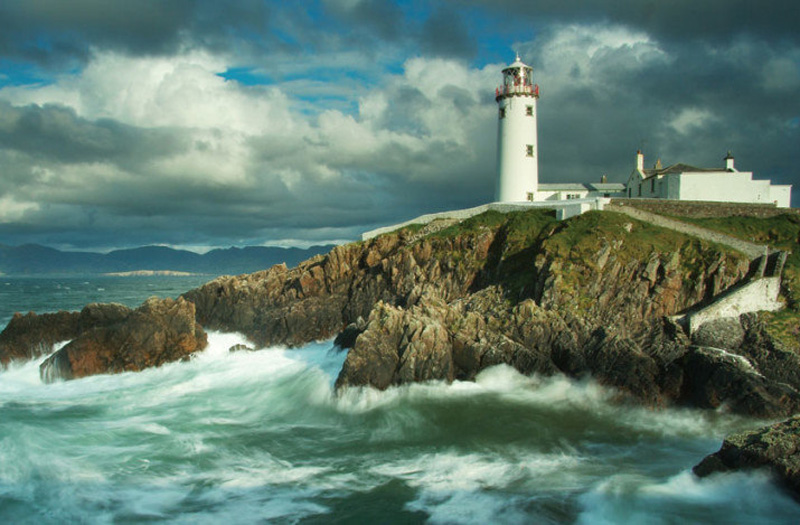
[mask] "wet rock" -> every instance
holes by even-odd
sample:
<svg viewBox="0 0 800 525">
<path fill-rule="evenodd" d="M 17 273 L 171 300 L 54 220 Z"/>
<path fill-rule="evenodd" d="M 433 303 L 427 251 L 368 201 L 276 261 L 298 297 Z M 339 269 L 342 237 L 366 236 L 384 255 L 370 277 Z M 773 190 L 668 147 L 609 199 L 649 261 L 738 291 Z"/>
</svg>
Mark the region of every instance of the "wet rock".
<svg viewBox="0 0 800 525">
<path fill-rule="evenodd" d="M 359 317 L 356 321 L 347 325 L 343 331 L 338 334 L 334 341 L 335 346 L 341 349 L 348 349 L 353 347 L 357 338 L 366 328 L 367 324 L 363 317 Z"/>
<path fill-rule="evenodd" d="M 800 500 L 800 416 L 796 416 L 782 422 L 755 430 L 735 434 L 726 438 L 719 451 L 706 457 L 703 461 L 693 468 L 694 473 L 702 478 L 718 472 L 763 468 L 771 470 L 794 496 Z"/>
<path fill-rule="evenodd" d="M 800 396 L 797 391 L 787 384 L 769 379 L 764 375 L 745 357 L 720 349 L 705 347 L 693 347 L 679 362 L 682 373 L 681 390 L 679 396 L 679 401 L 690 406 L 715 409 L 724 407 L 734 412 L 761 417 L 777 417 L 790 415 L 800 409 Z"/>
<path fill-rule="evenodd" d="M 254 349 L 247 345 L 243 344 L 235 344 L 229 348 L 229 352 L 232 353 L 243 351 L 251 352 L 255 351 Z"/>
<path fill-rule="evenodd" d="M 5 365 L 14 360 L 24 361 L 37 358 L 51 353 L 55 344 L 71 340 L 86 330 L 115 323 L 129 315 L 132 310 L 120 304 L 110 303 L 93 303 L 84 307 L 81 312 L 58 312 L 38 315 L 32 312 L 24 315 L 17 313 L 0 335 L 0 364 Z"/>
<path fill-rule="evenodd" d="M 33 312 L 23 315 L 19 313 L 15 314 L 7 326 L 0 335 L 0 364 L 6 366 L 12 361 L 26 361 L 51 353 L 55 344 L 72 339 L 79 333 L 79 312 L 62 312 L 38 315 Z"/>
<path fill-rule="evenodd" d="M 40 367 L 40 376 L 47 382 L 59 379 L 72 379 L 97 374 L 136 371 L 185 358 L 207 346 L 207 337 L 201 326 L 195 322 L 195 309 L 193 304 L 183 299 L 176 300 L 151 298 L 140 307 L 116 322 L 84 330 L 72 341 L 45 361 Z M 113 319 L 125 310 L 118 310 L 107 319 Z"/>
<path fill-rule="evenodd" d="M 692 342 L 698 346 L 703 346 L 733 350 L 740 348 L 744 340 L 745 335 L 745 331 L 737 318 L 722 318 L 707 322 L 701 325 L 692 336 Z"/>
</svg>

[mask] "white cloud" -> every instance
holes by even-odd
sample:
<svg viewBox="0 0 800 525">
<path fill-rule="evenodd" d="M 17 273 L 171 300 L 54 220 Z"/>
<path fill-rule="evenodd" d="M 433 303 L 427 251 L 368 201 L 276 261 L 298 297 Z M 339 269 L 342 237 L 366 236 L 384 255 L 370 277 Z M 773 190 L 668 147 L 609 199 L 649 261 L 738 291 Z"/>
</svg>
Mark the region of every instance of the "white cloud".
<svg viewBox="0 0 800 525">
<path fill-rule="evenodd" d="M 0 89 L 0 97 L 18 107 L 22 116 L 26 105 L 61 104 L 75 112 L 42 109 L 28 112 L 47 116 L 47 124 L 59 119 L 57 142 L 71 136 L 69 130 L 81 125 L 88 137 L 110 137 L 102 149 L 90 143 L 91 160 L 63 156 L 73 146 L 46 143 L 49 160 L 38 163 L 47 175 L 33 179 L 26 189 L 41 202 L 100 209 L 109 214 L 153 214 L 154 210 L 167 215 L 210 210 L 222 221 L 245 221 L 252 230 L 238 234 L 248 238 L 270 230 L 269 223 L 302 222 L 305 234 L 316 225 L 334 228 L 325 238 L 340 238 L 343 226 L 359 222 L 367 224 L 393 213 L 414 213 L 413 205 L 437 199 L 430 187 L 458 180 L 458 184 L 438 189 L 449 199 L 475 199 L 469 192 L 482 180 L 491 179 L 494 162 L 494 104 L 489 102 L 498 71 L 493 65 L 478 71 L 456 61 L 416 58 L 405 62 L 401 75 L 376 70 L 373 87 L 353 95 L 357 110 L 353 113 L 326 107 L 325 96 L 315 101 L 297 86 L 310 81 L 323 96 L 326 90 L 317 79 L 297 79 L 264 87 L 253 87 L 222 79 L 217 73 L 226 69 L 223 59 L 197 53 L 168 58 L 120 56 L 112 53 L 98 53 L 81 73 L 57 79 L 54 84 Z M 158 130 L 133 151 L 118 147 L 126 141 L 149 133 Z M 120 131 L 102 119 L 127 126 Z"/>
<path fill-rule="evenodd" d="M 232 130 L 252 134 L 267 132 L 292 132 L 295 124 L 290 113 L 288 98 L 276 88 L 246 88 L 217 75 L 227 70 L 222 60 L 205 53 L 186 54 L 173 57 L 132 57 L 109 52 L 97 52 L 85 69 L 78 74 L 60 77 L 54 85 L 11 87 L 0 90 L 0 96 L 15 105 L 56 103 L 71 107 L 82 117 L 91 120 L 107 118 L 129 125 L 143 127 L 171 127 Z"/>
<path fill-rule="evenodd" d="M 715 116 L 707 109 L 692 107 L 683 109 L 667 124 L 674 130 L 683 135 L 687 135 L 698 130 L 706 126 L 710 123 L 716 120 Z"/>
<path fill-rule="evenodd" d="M 10 195 L 0 196 L 0 223 L 12 223 L 20 220 L 24 217 L 26 213 L 33 212 L 40 209 L 40 205 L 35 202 L 31 202 L 21 201 Z"/>
<path fill-rule="evenodd" d="M 649 66 L 653 62 L 668 62 L 669 58 L 665 51 L 645 33 L 620 26 L 611 26 L 603 24 L 573 24 L 552 26 L 536 41 L 521 44 L 520 47 L 526 54 L 535 55 L 541 60 L 538 64 L 534 64 L 535 74 L 550 92 L 581 87 L 602 86 L 608 79 L 609 75 L 621 75 L 627 72 Z"/>
</svg>

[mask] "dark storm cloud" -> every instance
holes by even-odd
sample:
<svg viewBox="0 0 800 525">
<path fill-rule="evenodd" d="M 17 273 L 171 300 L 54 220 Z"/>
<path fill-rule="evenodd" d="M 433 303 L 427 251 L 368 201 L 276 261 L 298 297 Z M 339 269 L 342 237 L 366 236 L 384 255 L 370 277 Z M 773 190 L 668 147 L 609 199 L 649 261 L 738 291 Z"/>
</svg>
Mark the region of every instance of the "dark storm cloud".
<svg viewBox="0 0 800 525">
<path fill-rule="evenodd" d="M 358 33 L 371 33 L 383 39 L 393 40 L 402 37 L 405 33 L 405 17 L 402 11 L 396 4 L 382 0 L 364 0 L 352 3 L 346 3 L 333 0 L 323 1 L 328 12 L 347 25 L 350 31 Z"/>
<path fill-rule="evenodd" d="M 470 36 L 467 28 L 462 18 L 456 10 L 448 8 L 438 8 L 423 24 L 421 31 L 420 45 L 424 53 L 439 56 L 472 59 L 477 51 L 476 41 Z"/>
<path fill-rule="evenodd" d="M 455 4 L 484 6 L 488 16 L 501 17 L 511 25 L 536 23 L 540 25 L 555 21 L 575 23 L 596 22 L 618 23 L 643 30 L 663 41 L 698 40 L 727 40 L 738 34 L 750 34 L 771 40 L 788 40 L 796 42 L 800 40 L 797 23 L 800 18 L 800 4 L 794 0 L 772 0 L 764 2 L 755 2 L 751 0 L 676 0 L 668 1 L 646 0 L 609 0 L 594 2 L 587 2 L 583 0 L 454 0 Z"/>
<path fill-rule="evenodd" d="M 511 60 L 513 45 L 534 68 L 543 93 L 538 106 L 540 169 L 542 182 L 611 180 L 623 182 L 633 167 L 635 149 L 643 147 L 647 159 L 717 167 L 728 148 L 735 154 L 737 167 L 774 182 L 796 183 L 800 154 L 800 52 L 792 23 L 799 18 L 793 3 L 716 2 L 465 1 L 445 3 L 329 0 L 318 3 L 175 1 L 160 2 L 54 1 L 0 3 L 0 58 L 58 68 L 46 87 L 18 80 L 2 91 L 0 109 L 0 242 L 18 244 L 30 241 L 87 247 L 164 243 L 198 245 L 239 244 L 286 238 L 313 240 L 354 238 L 362 231 L 427 213 L 472 206 L 491 200 L 495 178 L 496 110 L 492 89 L 500 79 L 500 65 L 482 70 L 469 65 L 477 55 L 482 66 L 498 53 Z M 267 87 L 220 79 L 218 72 L 239 66 L 252 69 L 271 83 Z"/>
<path fill-rule="evenodd" d="M 91 45 L 135 53 L 162 53 L 174 51 L 180 42 L 180 31 L 191 19 L 195 2 L 190 0 L 144 0 L 140 1 L 76 0 L 65 2 L 58 0 L 9 0 L 0 4 L 0 54 L 7 57 L 33 61 L 46 66 L 59 65 L 75 61 L 83 62 L 88 59 Z"/>
<path fill-rule="evenodd" d="M 568 72 L 557 86 L 543 85 L 539 110 L 540 146 L 543 179 L 547 182 L 595 180 L 605 173 L 614 181 L 623 181 L 633 167 L 633 152 L 640 147 L 646 152 L 648 165 L 660 158 L 667 164 L 683 162 L 703 167 L 722 166 L 722 158 L 728 149 L 736 153 L 738 169 L 755 171 L 755 176 L 786 184 L 798 183 L 797 165 L 800 161 L 795 145 L 800 143 L 800 130 L 791 124 L 800 114 L 797 51 L 783 44 L 775 45 L 747 38 L 722 46 L 705 42 L 679 43 L 661 47 L 661 56 L 653 52 L 659 42 L 650 42 L 651 51 L 642 50 L 647 44 L 622 45 L 596 52 L 589 60 L 579 60 L 583 49 L 598 45 L 590 40 L 604 29 L 596 25 L 583 28 L 586 41 L 577 40 L 573 63 L 554 64 L 538 45 L 556 37 L 547 30 L 535 41 L 521 47 L 532 64 L 542 65 L 539 70 L 545 84 L 558 67 Z"/>
<path fill-rule="evenodd" d="M 73 108 L 55 105 L 16 107 L 0 100 L 0 148 L 23 152 L 34 158 L 67 163 L 113 161 L 123 164 L 129 164 L 139 159 L 147 159 L 186 151 L 188 146 L 185 140 L 175 133 L 164 129 L 145 129 L 128 126 L 109 119 L 93 122 L 78 116 Z"/>
<path fill-rule="evenodd" d="M 270 51 L 284 51 L 302 46 L 287 37 L 298 19 L 303 20 L 302 11 L 283 10 L 280 17 L 272 17 L 274 3 L 260 0 L 241 0 L 234 2 L 219 2 L 215 0 L 45 0 L 10 0 L 0 3 L 0 57 L 20 61 L 33 62 L 44 68 L 69 69 L 88 62 L 93 50 L 102 49 L 133 55 L 166 55 L 193 48 L 249 55 Z M 313 29 L 307 26 L 302 31 Z"/>
</svg>

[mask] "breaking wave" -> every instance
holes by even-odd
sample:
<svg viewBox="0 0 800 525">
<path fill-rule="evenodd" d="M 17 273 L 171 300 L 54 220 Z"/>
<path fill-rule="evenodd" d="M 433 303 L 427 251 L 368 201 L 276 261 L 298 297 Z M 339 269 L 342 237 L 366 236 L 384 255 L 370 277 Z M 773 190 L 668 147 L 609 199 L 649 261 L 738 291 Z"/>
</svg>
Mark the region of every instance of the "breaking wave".
<svg viewBox="0 0 800 525">
<path fill-rule="evenodd" d="M 237 334 L 210 333 L 208 349 L 192 360 L 145 371 L 42 384 L 37 361 L 0 371 L 0 520 L 10 523 L 115 522 L 159 520 L 176 523 L 328 522 L 533 523 L 692 523 L 791 523 L 800 519 L 799 507 L 763 473 L 720 475 L 699 481 L 689 468 L 718 447 L 725 434 L 761 423 L 722 413 L 687 410 L 656 411 L 616 404 L 613 393 L 590 381 L 522 376 L 504 365 L 484 371 L 474 382 L 414 384 L 380 391 L 354 387 L 337 394 L 332 386 L 346 354 L 332 351 L 330 341 L 300 348 L 229 352 L 229 347 L 246 341 Z"/>
</svg>

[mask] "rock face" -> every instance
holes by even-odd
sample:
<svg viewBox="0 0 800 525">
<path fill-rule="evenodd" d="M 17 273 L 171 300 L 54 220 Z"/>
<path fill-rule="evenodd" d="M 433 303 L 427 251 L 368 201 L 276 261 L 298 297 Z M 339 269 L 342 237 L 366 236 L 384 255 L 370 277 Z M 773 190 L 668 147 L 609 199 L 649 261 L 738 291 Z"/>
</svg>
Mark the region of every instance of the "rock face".
<svg viewBox="0 0 800 525">
<path fill-rule="evenodd" d="M 120 317 L 102 317 L 101 322 L 83 331 L 67 345 L 41 364 L 40 373 L 43 380 L 71 379 L 102 373 L 117 373 L 125 371 L 136 371 L 185 358 L 207 346 L 207 337 L 201 326 L 195 322 L 195 309 L 193 304 L 183 299 L 176 300 L 151 298 L 139 308 Z"/>
<path fill-rule="evenodd" d="M 316 257 L 291 270 L 282 265 L 254 274 L 219 278 L 183 295 L 197 305 L 198 319 L 205 327 L 242 332 L 259 345 L 301 345 L 311 340 L 333 337 L 360 317 L 367 319 L 377 303 L 407 308 L 433 296 L 447 304 L 464 299 L 489 286 L 498 286 L 510 306 L 529 298 L 540 308 L 589 319 L 598 326 L 609 325 L 626 333 L 639 330 L 643 322 L 687 308 L 737 282 L 749 270 L 749 261 L 740 254 L 726 252 L 693 239 L 613 214 L 587 214 L 560 224 L 543 212 L 528 212 L 520 214 L 487 214 L 432 235 L 422 236 L 415 230 L 406 229 L 365 242 L 337 247 L 325 256 Z M 592 231 L 600 223 L 605 233 L 598 236 Z M 643 245 L 636 235 L 648 239 Z"/>
<path fill-rule="evenodd" d="M 150 302 L 135 312 L 109 312 L 96 308 L 57 317 L 18 316 L 0 337 L 6 355 L 27 356 L 56 340 L 73 339 L 73 343 L 48 361 L 43 376 L 76 377 L 90 373 L 135 370 L 178 359 L 204 346 L 204 337 L 192 318 L 212 329 L 242 332 L 258 347 L 280 344 L 294 346 L 337 335 L 336 344 L 349 351 L 336 385 L 384 388 L 413 381 L 470 379 L 487 367 L 504 363 L 526 374 L 564 374 L 574 377 L 590 376 L 619 392 L 619 396 L 655 407 L 672 403 L 723 409 L 765 417 L 790 415 L 800 407 L 800 358 L 772 337 L 755 314 L 701 326 L 691 341 L 670 316 L 702 303 L 741 280 L 750 272 L 750 260 L 740 253 L 614 213 L 592 212 L 558 223 L 549 211 L 536 210 L 505 214 L 490 212 L 457 224 L 407 228 L 364 242 L 338 247 L 291 270 L 282 265 L 250 275 L 221 277 L 183 295 L 184 300 L 159 306 Z M 52 325 L 38 340 L 25 335 L 25 325 Z M 80 316 L 93 320 L 81 325 Z"/>
<path fill-rule="evenodd" d="M 0 336 L 0 363 L 4 366 L 15 360 L 21 361 L 38 358 L 51 352 L 55 344 L 73 339 L 85 330 L 115 323 L 129 315 L 131 310 L 123 305 L 94 303 L 88 305 L 80 312 L 63 312 L 38 315 L 32 312 L 25 315 L 16 313 Z"/>
<path fill-rule="evenodd" d="M 719 451 L 708 456 L 692 470 L 701 478 L 717 472 L 742 469 L 768 468 L 783 482 L 796 498 L 800 499 L 800 416 L 796 416 L 785 421 L 766 427 L 733 435 L 725 439 Z"/>
<path fill-rule="evenodd" d="M 701 328 L 692 342 L 668 317 L 710 298 L 742 279 L 750 271 L 748 258 L 736 252 L 611 213 L 590 213 L 559 223 L 541 211 L 505 215 L 487 214 L 439 231 L 409 228 L 362 243 L 339 247 L 292 270 L 281 265 L 257 274 L 220 278 L 184 295 L 197 304 L 199 321 L 212 328 L 242 332 L 259 345 L 296 345 L 337 335 L 336 345 L 350 349 L 337 382 L 338 387 L 369 385 L 378 389 L 414 381 L 472 379 L 481 369 L 504 362 L 524 373 L 588 375 L 618 390 L 621 396 L 654 406 L 675 403 L 714 408 L 725 406 L 737 412 L 770 417 L 790 414 L 800 406 L 798 358 L 771 338 L 753 315 Z"/>
</svg>

